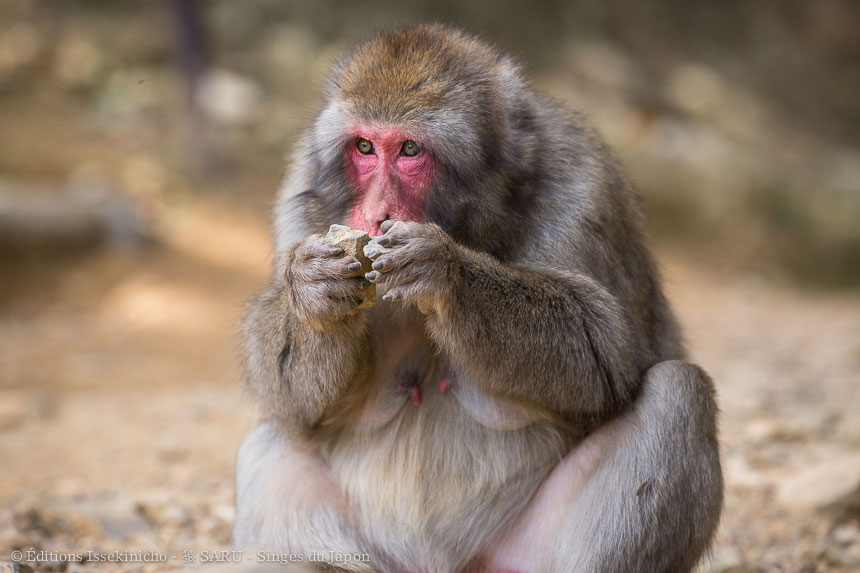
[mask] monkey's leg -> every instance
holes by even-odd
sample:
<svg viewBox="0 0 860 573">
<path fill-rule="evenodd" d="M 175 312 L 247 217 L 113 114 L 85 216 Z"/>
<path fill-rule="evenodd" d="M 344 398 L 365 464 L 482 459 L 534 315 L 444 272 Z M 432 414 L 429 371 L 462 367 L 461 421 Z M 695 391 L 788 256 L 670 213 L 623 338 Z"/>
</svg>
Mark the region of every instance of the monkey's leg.
<svg viewBox="0 0 860 573">
<path fill-rule="evenodd" d="M 237 462 L 236 495 L 236 520 L 233 534 L 235 544 L 240 547 L 266 549 L 283 553 L 302 554 L 306 563 L 312 552 L 327 555 L 331 552 L 351 555 L 367 553 L 367 546 L 360 542 L 353 521 L 352 511 L 325 464 L 312 453 L 301 450 L 287 440 L 269 421 L 249 432 L 240 447 Z M 368 563 L 356 562 L 348 565 L 338 564 L 347 571 L 373 571 Z"/>
<path fill-rule="evenodd" d="M 646 372 L 643 390 L 630 411 L 591 434 L 555 468 L 513 528 L 488 551 L 484 561 L 490 571 L 653 572 L 680 572 L 690 570 L 708 547 L 721 513 L 723 490 L 716 434 L 716 412 L 712 384 L 701 368 L 675 360 L 656 365 Z"/>
</svg>

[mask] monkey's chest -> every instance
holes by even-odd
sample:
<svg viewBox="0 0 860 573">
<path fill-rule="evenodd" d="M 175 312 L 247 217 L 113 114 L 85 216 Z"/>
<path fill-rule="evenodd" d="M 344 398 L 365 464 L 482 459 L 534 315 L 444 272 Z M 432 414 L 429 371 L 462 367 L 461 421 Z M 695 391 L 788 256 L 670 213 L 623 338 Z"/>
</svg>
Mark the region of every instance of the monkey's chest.
<svg viewBox="0 0 860 573">
<path fill-rule="evenodd" d="M 456 560 L 474 554 L 486 540 L 517 515 L 540 484 L 569 448 L 563 435 L 548 423 L 540 422 L 501 431 L 485 424 L 448 389 L 440 393 L 437 382 L 433 387 L 421 385 L 422 395 L 419 405 L 404 395 L 402 408 L 383 426 L 372 429 L 365 428 L 344 434 L 330 451 L 330 464 L 366 531 L 374 531 L 373 536 L 397 541 L 396 546 L 414 547 L 416 563 L 429 563 L 442 559 L 433 570 L 456 570 L 463 565 Z M 463 530 L 463 523 L 472 524 L 466 534 Z"/>
</svg>

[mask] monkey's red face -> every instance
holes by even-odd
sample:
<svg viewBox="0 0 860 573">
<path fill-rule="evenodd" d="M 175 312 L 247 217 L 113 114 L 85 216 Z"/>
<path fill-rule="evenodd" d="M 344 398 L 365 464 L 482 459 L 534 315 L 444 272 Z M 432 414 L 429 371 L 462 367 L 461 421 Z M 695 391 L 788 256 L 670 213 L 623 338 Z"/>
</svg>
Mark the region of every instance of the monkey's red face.
<svg viewBox="0 0 860 573">
<path fill-rule="evenodd" d="M 423 221 L 423 205 L 425 195 L 431 184 L 433 176 L 433 160 L 429 151 L 417 140 L 400 130 L 368 127 L 358 130 L 346 153 L 346 165 L 353 191 L 354 199 L 349 221 L 351 227 L 365 231 L 374 236 L 381 235 L 380 226 L 384 220 Z"/>
</svg>

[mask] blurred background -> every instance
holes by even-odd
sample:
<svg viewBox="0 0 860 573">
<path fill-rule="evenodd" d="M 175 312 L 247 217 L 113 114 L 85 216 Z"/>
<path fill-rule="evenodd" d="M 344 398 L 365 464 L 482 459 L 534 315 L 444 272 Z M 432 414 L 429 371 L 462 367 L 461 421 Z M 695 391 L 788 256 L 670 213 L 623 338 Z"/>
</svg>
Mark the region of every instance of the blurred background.
<svg viewBox="0 0 860 573">
<path fill-rule="evenodd" d="M 270 208 L 291 147 L 302 144 L 299 131 L 314 116 L 324 73 L 341 50 L 380 26 L 430 20 L 453 23 L 485 36 L 519 57 L 538 89 L 591 116 L 644 196 L 652 240 L 694 359 L 712 373 L 720 393 L 727 500 L 724 520 L 706 571 L 860 571 L 860 59 L 860 4 L 851 0 L 570 1 L 336 0 L 86 1 L 0 0 L 0 562 L 17 549 L 67 551 L 152 550 L 169 555 L 165 565 L 30 563 L 38 571 L 145 571 L 184 567 L 186 553 L 228 546 L 233 514 L 232 472 L 236 446 L 256 417 L 242 392 L 237 329 L 243 302 L 268 280 Z"/>
</svg>

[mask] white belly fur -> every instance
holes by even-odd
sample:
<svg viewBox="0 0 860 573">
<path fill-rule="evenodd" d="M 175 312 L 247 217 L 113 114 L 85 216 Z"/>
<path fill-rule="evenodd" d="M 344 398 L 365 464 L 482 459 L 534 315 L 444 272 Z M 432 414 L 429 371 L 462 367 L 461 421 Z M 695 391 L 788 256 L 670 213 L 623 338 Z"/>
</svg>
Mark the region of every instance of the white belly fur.
<svg viewBox="0 0 860 573">
<path fill-rule="evenodd" d="M 485 541 L 513 519 L 571 445 L 557 429 L 547 422 L 535 422 L 528 413 L 511 404 L 496 402 L 456 381 L 451 392 L 438 392 L 438 381 L 435 386 L 424 384 L 421 404 L 417 406 L 409 400 L 405 389 L 399 399 L 396 388 L 377 404 L 400 404 L 389 420 L 381 426 L 358 426 L 344 431 L 328 449 L 329 462 L 337 480 L 357 512 L 364 531 L 381 546 L 401 548 L 395 552 L 408 570 L 419 564 L 422 571 L 453 571 L 465 565 L 464 559 L 477 553 Z M 454 532 L 470 532 L 454 537 Z"/>
</svg>

